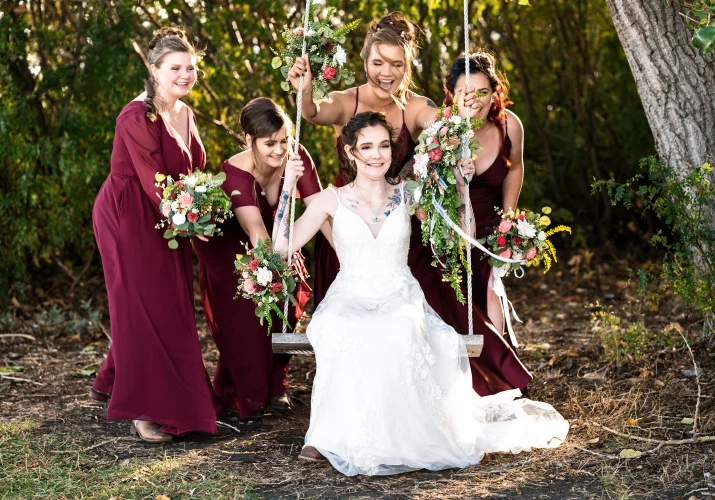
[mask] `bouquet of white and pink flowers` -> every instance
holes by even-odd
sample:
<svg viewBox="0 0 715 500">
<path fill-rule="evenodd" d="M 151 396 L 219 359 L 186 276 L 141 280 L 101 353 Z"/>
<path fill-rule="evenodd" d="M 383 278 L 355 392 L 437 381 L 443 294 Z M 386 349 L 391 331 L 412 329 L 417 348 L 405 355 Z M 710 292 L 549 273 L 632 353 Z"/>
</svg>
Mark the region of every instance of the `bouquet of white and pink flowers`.
<svg viewBox="0 0 715 500">
<path fill-rule="evenodd" d="M 460 225 L 458 209 L 463 205 L 456 188 L 457 181 L 453 170 L 460 158 L 467 157 L 474 158 L 480 147 L 470 127 L 465 119 L 457 115 L 457 104 L 450 107 L 443 107 L 438 110 L 435 122 L 428 125 L 419 137 L 415 150 L 414 165 L 415 179 L 408 182 L 406 186 L 413 199 L 418 205 L 417 214 L 421 221 L 422 237 L 423 244 L 430 244 L 434 255 L 433 265 L 442 267 L 443 280 L 451 283 L 459 301 L 464 304 L 464 297 L 461 289 L 462 269 L 467 267 L 466 257 L 463 240 L 446 222 L 444 218 L 449 217 L 456 226 Z M 478 128 L 480 121 L 476 119 L 471 119 L 471 125 Z M 465 135 L 468 139 L 468 144 L 462 143 Z"/>
<path fill-rule="evenodd" d="M 270 238 L 262 242 L 259 238 L 255 248 L 251 249 L 246 245 L 246 255 L 236 255 L 235 272 L 239 275 L 237 292 L 235 298 L 240 297 L 252 300 L 256 305 L 255 314 L 259 319 L 262 326 L 265 318 L 268 324 L 268 333 L 271 334 L 272 322 L 271 311 L 275 312 L 282 321 L 289 324 L 278 304 L 287 300 L 296 305 L 296 300 L 293 294 L 298 283 L 304 281 L 308 277 L 297 271 L 295 266 L 289 266 L 279 253 L 272 251 L 272 244 Z"/>
<path fill-rule="evenodd" d="M 230 199 L 220 187 L 227 177 L 224 172 L 214 175 L 200 171 L 188 175 L 180 174 L 179 180 L 175 180 L 171 177 L 159 173 L 155 174 L 156 186 L 162 188 L 160 210 L 166 218 L 156 226 L 157 230 L 165 228 L 164 237 L 169 240 L 168 245 L 171 249 L 179 248 L 175 237 L 206 237 L 221 233 L 221 229 L 217 225 L 233 215 L 230 209 L 231 205 Z"/>
<path fill-rule="evenodd" d="M 478 242 L 486 244 L 493 253 L 507 259 L 520 260 L 526 260 L 526 267 L 544 264 L 544 275 L 551 267 L 552 261 L 557 263 L 556 250 L 549 237 L 559 232 L 566 232 L 571 233 L 571 228 L 562 224 L 547 231 L 547 227 L 552 223 L 548 216 L 551 212 L 551 207 L 543 207 L 540 214 L 526 209 L 506 212 L 495 208 L 502 216 L 502 220 L 492 235 Z M 494 268 L 499 268 L 501 276 L 506 276 L 512 271 L 521 267 L 522 263 L 509 263 L 490 257 L 489 264 Z"/>
<path fill-rule="evenodd" d="M 347 59 L 347 55 L 342 45 L 346 42 L 345 35 L 354 30 L 360 24 L 360 19 L 339 28 L 330 23 L 336 9 L 330 8 L 322 22 L 312 22 L 312 5 L 308 15 L 310 19 L 307 32 L 301 27 L 292 29 L 286 28 L 282 34 L 285 44 L 284 50 L 279 52 L 271 48 L 275 56 L 271 62 L 274 69 L 280 68 L 283 77 L 287 79 L 288 72 L 297 58 L 302 56 L 304 36 L 306 40 L 306 56 L 309 60 L 310 70 L 313 75 L 312 88 L 312 97 L 315 102 L 326 99 L 330 89 L 330 85 L 337 85 L 341 80 L 346 85 L 352 85 L 355 81 L 354 72 L 345 65 Z M 293 91 L 288 81 L 282 81 L 281 86 L 285 92 Z"/>
</svg>

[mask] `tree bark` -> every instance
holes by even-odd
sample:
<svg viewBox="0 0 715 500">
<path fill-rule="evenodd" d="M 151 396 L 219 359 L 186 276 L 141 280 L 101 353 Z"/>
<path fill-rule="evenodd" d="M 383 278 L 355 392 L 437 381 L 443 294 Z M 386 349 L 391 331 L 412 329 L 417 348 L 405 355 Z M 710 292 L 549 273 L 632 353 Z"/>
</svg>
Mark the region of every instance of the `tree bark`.
<svg viewBox="0 0 715 500">
<path fill-rule="evenodd" d="M 715 155 L 715 100 L 712 96 L 712 87 L 715 80 L 715 55 L 705 55 L 690 44 L 692 33 L 675 3 L 661 0 L 606 0 L 616 29 L 632 71 L 659 154 L 666 163 L 682 172 L 712 160 Z"/>
<path fill-rule="evenodd" d="M 671 1 L 655 0 L 606 0 L 619 38 L 627 56 L 646 115 L 655 140 L 656 148 L 662 160 L 682 175 L 693 168 L 715 159 L 715 100 L 712 95 L 712 87 L 715 80 L 715 54 L 705 55 L 690 44 L 692 33 L 679 10 L 680 6 Z M 715 342 L 715 314 L 705 313 L 704 335 Z M 715 228 L 715 200 L 706 209 Z M 696 252 L 696 264 L 701 268 L 706 265 Z"/>
</svg>

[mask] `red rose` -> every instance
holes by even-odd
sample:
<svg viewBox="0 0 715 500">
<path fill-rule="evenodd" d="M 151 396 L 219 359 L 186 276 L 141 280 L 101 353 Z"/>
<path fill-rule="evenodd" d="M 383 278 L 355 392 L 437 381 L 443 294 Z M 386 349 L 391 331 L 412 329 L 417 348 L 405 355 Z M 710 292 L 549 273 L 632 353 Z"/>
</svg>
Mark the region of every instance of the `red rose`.
<svg viewBox="0 0 715 500">
<path fill-rule="evenodd" d="M 452 112 L 451 108 L 447 107 L 446 107 L 443 112 L 443 119 L 447 120 L 451 117 L 452 113 Z"/>
<path fill-rule="evenodd" d="M 337 69 L 332 67 L 326 67 L 323 71 L 323 75 L 326 80 L 333 80 L 337 74 Z"/>
<path fill-rule="evenodd" d="M 503 247 L 506 246 L 507 242 L 506 238 L 503 236 L 499 236 L 497 239 L 497 243 L 499 247 Z"/>
<path fill-rule="evenodd" d="M 443 154 L 442 150 L 438 147 L 431 150 L 427 153 L 429 158 L 431 162 L 436 162 L 441 160 Z"/>
<path fill-rule="evenodd" d="M 523 240 L 520 238 L 516 236 L 512 240 L 514 244 L 517 245 L 517 246 L 522 244 Z"/>
<path fill-rule="evenodd" d="M 518 217 L 519 220 L 524 221 L 526 217 L 525 218 L 525 214 L 520 214 Z"/>
<path fill-rule="evenodd" d="M 193 212 L 189 212 L 187 215 L 187 220 L 192 223 L 195 223 L 199 218 L 199 217 L 198 213 Z"/>
<path fill-rule="evenodd" d="M 250 261 L 250 267 L 251 271 L 256 272 L 260 264 L 260 262 L 259 261 L 254 259 L 255 260 Z"/>
<path fill-rule="evenodd" d="M 278 293 L 282 291 L 283 287 L 282 283 L 273 283 L 272 286 L 272 290 L 274 293 Z"/>
</svg>

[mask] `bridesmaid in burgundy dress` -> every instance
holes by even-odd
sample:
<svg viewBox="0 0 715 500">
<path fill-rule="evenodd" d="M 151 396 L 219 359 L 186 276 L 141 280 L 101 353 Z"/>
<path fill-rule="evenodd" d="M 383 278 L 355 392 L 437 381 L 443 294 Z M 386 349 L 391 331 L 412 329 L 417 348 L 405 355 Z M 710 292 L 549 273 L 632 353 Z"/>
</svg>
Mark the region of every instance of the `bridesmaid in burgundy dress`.
<svg viewBox="0 0 715 500">
<path fill-rule="evenodd" d="M 499 207 L 506 211 L 516 208 L 523 180 L 523 127 L 518 117 L 505 107 L 512 103 L 508 100 L 508 80 L 497 71 L 495 58 L 487 52 L 478 51 L 470 58 L 470 85 L 474 86 L 479 97 L 472 109 L 472 116 L 483 120 L 483 125 L 473 131 L 482 148 L 475 163 L 475 174 L 470 184 L 470 199 L 476 223 L 476 238 L 483 238 L 491 234 L 500 221 L 500 217 L 493 207 Z M 531 380 L 531 375 L 518 358 L 511 345 L 503 336 L 503 315 L 498 298 L 488 285 L 491 268 L 479 249 L 473 248 L 472 253 L 474 317 L 475 333 L 484 333 L 484 347 L 480 357 L 471 359 L 474 389 L 482 396 L 514 388 L 524 389 Z M 430 304 L 445 321 L 461 332 L 468 332 L 467 307 L 458 303 L 448 284 L 442 283 L 441 301 Z M 458 101 L 461 116 L 467 116 L 462 97 L 465 80 L 465 57 L 455 60 L 445 81 L 445 105 Z"/>
<path fill-rule="evenodd" d="M 310 98 L 312 75 L 303 58 L 298 58 L 289 72 L 290 81 L 297 90 L 301 74 L 305 74 L 303 89 L 303 117 L 312 123 L 320 125 L 332 125 L 336 131 L 339 162 L 345 162 L 343 145 L 340 138 L 343 126 L 357 113 L 365 111 L 384 112 L 392 128 L 400 133 L 395 138 L 395 170 L 392 175 L 397 175 L 414 154 L 415 138 L 419 136 L 427 122 L 434 121 L 437 107 L 434 102 L 409 90 L 411 83 L 412 65 L 417 53 L 416 29 L 413 23 L 398 12 L 392 12 L 371 23 L 367 33 L 361 55 L 364 61 L 367 84 L 330 94 L 328 100 L 315 105 Z M 337 275 L 339 264 L 336 253 L 321 235 L 317 235 L 315 241 L 314 297 L 316 308 Z M 418 218 L 412 218 L 412 232 L 408 262 L 414 274 L 422 286 L 429 303 L 432 283 L 442 281 L 431 267 L 431 251 L 422 246 Z M 339 187 L 346 184 L 339 173 L 334 184 Z M 475 102 L 474 92 L 467 93 L 467 104 Z"/>
<path fill-rule="evenodd" d="M 271 337 L 254 313 L 255 305 L 251 300 L 239 297 L 234 299 L 237 289 L 237 278 L 233 271 L 236 253 L 245 253 L 244 243 L 254 247 L 258 239 L 269 238 L 273 228 L 274 213 L 282 190 L 285 167 L 292 150 L 292 122 L 285 112 L 269 98 L 259 98 L 247 103 L 241 114 L 241 126 L 246 138 L 248 149 L 228 159 L 221 170 L 226 174 L 226 180 L 222 187 L 230 197 L 236 218 L 227 220 L 223 227 L 224 234 L 207 242 L 194 241 L 194 246 L 199 258 L 200 281 L 203 304 L 208 324 L 220 354 L 214 381 L 214 391 L 227 409 L 238 412 L 243 419 L 250 416 L 268 405 L 280 409 L 290 408 L 290 401 L 287 395 L 287 372 L 290 355 L 272 353 Z M 309 204 L 321 187 L 313 162 L 306 150 L 301 147 L 299 154 L 305 173 L 298 183 L 298 193 L 305 203 Z M 309 288 L 297 292 L 298 310 L 292 309 L 289 318 L 294 326 L 307 301 Z M 274 328 L 280 328 L 281 322 L 274 314 Z M 240 194 L 231 195 L 236 189 Z"/>
<path fill-rule="evenodd" d="M 205 152 L 198 133 L 193 112 L 178 99 L 188 94 L 196 79 L 196 52 L 183 31 L 175 28 L 164 28 L 157 32 L 149 47 L 150 76 L 146 84 L 146 91 L 125 107 L 117 118 L 110 174 L 98 194 L 93 209 L 94 230 L 102 260 L 108 296 L 112 338 L 111 348 L 92 388 L 92 397 L 111 396 L 106 418 L 132 420 L 131 432 L 147 442 L 164 442 L 190 431 L 215 432 L 215 411 L 212 391 L 202 358 L 194 316 L 191 245 L 186 239 L 179 239 L 179 249 L 171 250 L 156 225 L 162 218 L 155 178 L 157 172 L 177 178 L 205 165 Z"/>
</svg>

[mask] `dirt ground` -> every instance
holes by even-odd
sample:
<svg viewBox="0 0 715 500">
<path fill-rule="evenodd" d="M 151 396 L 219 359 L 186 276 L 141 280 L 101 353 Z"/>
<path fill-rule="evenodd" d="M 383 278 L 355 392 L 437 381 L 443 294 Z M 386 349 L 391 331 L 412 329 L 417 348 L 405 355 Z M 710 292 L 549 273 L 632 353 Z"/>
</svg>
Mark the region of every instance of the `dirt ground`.
<svg viewBox="0 0 715 500">
<path fill-rule="evenodd" d="M 119 467 L 129 461 L 150 463 L 170 457 L 183 457 L 199 471 L 206 467 L 228 472 L 245 480 L 255 498 L 272 498 L 703 498 L 715 496 L 715 441 L 696 444 L 673 443 L 692 438 L 694 416 L 697 437 L 715 435 L 715 350 L 708 350 L 700 339 L 701 322 L 686 313 L 673 297 L 658 305 L 635 298 L 633 285 L 626 284 L 625 262 L 593 263 L 591 256 L 578 254 L 546 276 L 531 270 L 522 280 L 508 279 L 509 295 L 524 323 L 516 326 L 522 360 L 534 374 L 528 397 L 552 403 L 572 424 L 568 440 L 560 449 L 510 455 L 489 455 L 479 465 L 460 470 L 412 473 L 389 477 L 344 477 L 325 465 L 306 464 L 296 459 L 308 426 L 314 359 L 306 356 L 294 357 L 290 371 L 290 395 L 296 407 L 283 415 L 268 412 L 250 419 L 222 418 L 216 436 L 191 435 L 165 446 L 146 445 L 130 437 L 128 422 L 107 422 L 104 406 L 86 398 L 92 372 L 101 363 L 108 345 L 106 299 L 99 276 L 48 281 L 44 290 L 33 291 L 37 306 L 16 301 L 5 317 L 0 344 L 0 424 L 33 420 L 40 423 L 33 435 L 79 440 L 89 455 Z M 622 331 L 642 320 L 645 330 L 655 336 L 642 347 L 640 357 L 625 353 L 617 359 L 606 358 L 591 317 L 599 304 L 622 319 Z M 213 374 L 217 354 L 200 311 L 196 310 L 208 373 Z M 624 449 L 643 452 L 639 458 L 619 458 Z M 652 340 L 663 335 L 673 339 L 668 346 Z M 679 336 L 680 329 L 688 340 L 694 356 Z M 61 311 L 78 310 L 77 316 L 61 315 Z M 702 371 L 695 378 L 692 359 Z M 94 305 L 78 306 L 92 296 Z M 636 329 L 630 332 L 635 340 L 643 331 Z M 630 439 L 629 435 L 654 441 Z"/>
</svg>

